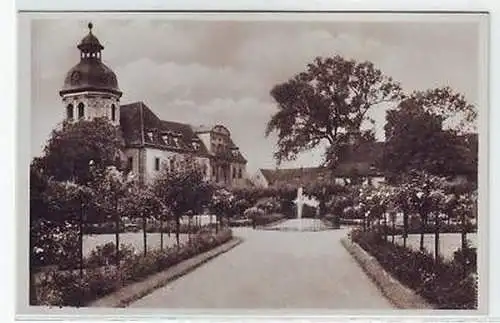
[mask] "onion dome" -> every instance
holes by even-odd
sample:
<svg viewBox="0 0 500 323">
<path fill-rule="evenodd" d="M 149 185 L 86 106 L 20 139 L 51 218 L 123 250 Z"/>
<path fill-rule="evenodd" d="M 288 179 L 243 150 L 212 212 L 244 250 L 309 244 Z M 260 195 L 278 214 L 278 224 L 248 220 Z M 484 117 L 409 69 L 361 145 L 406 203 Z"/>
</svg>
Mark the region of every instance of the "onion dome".
<svg viewBox="0 0 500 323">
<path fill-rule="evenodd" d="M 69 70 L 65 78 L 63 87 L 60 93 L 61 96 L 67 94 L 85 91 L 92 91 L 109 92 L 121 96 L 121 92 L 119 89 L 116 74 L 101 61 L 101 52 L 104 48 L 97 38 L 92 32 L 93 25 L 90 23 L 88 24 L 89 32 L 81 41 L 77 47 L 80 51 L 80 62 Z"/>
</svg>

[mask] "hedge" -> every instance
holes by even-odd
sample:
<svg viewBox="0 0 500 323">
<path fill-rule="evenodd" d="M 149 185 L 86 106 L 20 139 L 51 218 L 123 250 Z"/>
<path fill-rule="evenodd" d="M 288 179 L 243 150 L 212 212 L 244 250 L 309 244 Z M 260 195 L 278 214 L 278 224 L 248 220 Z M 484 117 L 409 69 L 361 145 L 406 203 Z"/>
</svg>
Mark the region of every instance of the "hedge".
<svg viewBox="0 0 500 323">
<path fill-rule="evenodd" d="M 214 234 L 212 230 L 202 230 L 190 241 L 178 247 L 172 247 L 161 250 L 149 251 L 146 256 L 136 253 L 130 248 L 126 248 L 119 271 L 115 265 L 98 267 L 103 264 L 112 263 L 112 253 L 107 252 L 104 248 L 96 252 L 89 262 L 93 265 L 85 270 L 82 278 L 78 270 L 62 271 L 53 271 L 45 273 L 36 283 L 37 301 L 39 305 L 62 306 L 84 306 L 90 302 L 106 295 L 128 284 L 142 280 L 151 275 L 164 270 L 180 262 L 212 249 L 232 239 L 231 229 L 225 228 Z"/>
<path fill-rule="evenodd" d="M 391 243 L 385 240 L 380 233 L 374 231 L 364 232 L 354 229 L 350 234 L 352 241 L 357 243 L 366 251 L 376 258 L 383 267 L 403 284 L 410 288 L 440 309 L 477 309 L 477 271 L 476 250 L 472 248 L 457 251 L 451 261 L 441 259 L 437 261 L 429 253 L 411 250 Z"/>
</svg>

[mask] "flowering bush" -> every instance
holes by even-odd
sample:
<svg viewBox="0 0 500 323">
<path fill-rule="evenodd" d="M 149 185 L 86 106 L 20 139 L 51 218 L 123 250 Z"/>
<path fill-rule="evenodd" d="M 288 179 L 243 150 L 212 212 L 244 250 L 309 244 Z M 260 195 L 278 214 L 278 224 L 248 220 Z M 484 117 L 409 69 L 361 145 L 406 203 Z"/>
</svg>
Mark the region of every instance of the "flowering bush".
<svg viewBox="0 0 500 323">
<path fill-rule="evenodd" d="M 79 258 L 79 251 L 78 228 L 74 225 L 70 223 L 53 223 L 45 220 L 41 220 L 36 222 L 31 229 L 31 233 L 34 243 L 32 253 L 32 265 L 34 268 L 46 266 L 66 264 L 74 264 L 75 260 Z"/>
<path fill-rule="evenodd" d="M 263 217 L 265 214 L 264 210 L 261 209 L 257 207 L 252 207 L 245 210 L 244 215 L 246 218 L 253 219 Z"/>
<path fill-rule="evenodd" d="M 116 263 L 116 246 L 112 241 L 104 245 L 96 247 L 85 260 L 86 267 L 98 267 L 105 266 Z M 119 251 L 119 258 L 123 261 L 127 261 L 135 252 L 132 246 L 125 245 L 121 244 Z"/>
<path fill-rule="evenodd" d="M 267 198 L 262 198 L 257 201 L 255 205 L 255 207 L 256 207 L 262 210 L 266 213 L 268 214 L 278 212 L 280 209 L 280 204 L 277 198 L 275 197 L 265 197 Z"/>
</svg>

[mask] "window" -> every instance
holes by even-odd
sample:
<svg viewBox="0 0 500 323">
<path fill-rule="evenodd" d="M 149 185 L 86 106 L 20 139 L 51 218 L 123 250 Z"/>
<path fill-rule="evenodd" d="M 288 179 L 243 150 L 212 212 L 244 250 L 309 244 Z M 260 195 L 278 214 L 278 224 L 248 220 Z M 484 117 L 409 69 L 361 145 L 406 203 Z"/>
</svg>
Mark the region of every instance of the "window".
<svg viewBox="0 0 500 323">
<path fill-rule="evenodd" d="M 208 168 L 206 164 L 203 164 L 203 173 L 205 177 L 207 174 L 207 170 Z"/>
<path fill-rule="evenodd" d="M 239 169 L 238 178 L 242 179 L 240 178 L 242 178 L 242 169 L 241 168 Z"/>
<path fill-rule="evenodd" d="M 74 116 L 74 108 L 72 104 L 69 104 L 66 108 L 66 115 L 68 120 L 73 120 Z"/>
<path fill-rule="evenodd" d="M 85 115 L 84 108 L 84 104 L 80 102 L 78 105 L 78 117 L 79 119 L 83 119 Z"/>
<path fill-rule="evenodd" d="M 114 121 L 115 121 L 116 117 L 116 107 L 113 103 L 112 105 L 111 108 L 111 120 Z"/>
<path fill-rule="evenodd" d="M 127 169 L 129 172 L 133 170 L 133 157 L 128 157 L 127 164 Z"/>
<path fill-rule="evenodd" d="M 155 157 L 155 171 L 159 171 L 160 169 L 160 159 L 157 157 Z"/>
<path fill-rule="evenodd" d="M 150 141 L 152 142 L 153 140 L 153 132 L 148 132 L 147 135 Z"/>
<path fill-rule="evenodd" d="M 167 146 L 169 143 L 169 139 L 167 135 L 163 135 L 162 138 L 162 139 Z"/>
<path fill-rule="evenodd" d="M 236 168 L 233 167 L 232 178 L 235 179 L 236 177 L 237 171 L 236 173 Z"/>
<path fill-rule="evenodd" d="M 175 167 L 175 163 L 174 159 L 170 159 L 170 170 L 173 171 L 174 171 Z"/>
<path fill-rule="evenodd" d="M 216 176 L 216 170 L 214 166 L 212 169 L 212 176 Z"/>
</svg>

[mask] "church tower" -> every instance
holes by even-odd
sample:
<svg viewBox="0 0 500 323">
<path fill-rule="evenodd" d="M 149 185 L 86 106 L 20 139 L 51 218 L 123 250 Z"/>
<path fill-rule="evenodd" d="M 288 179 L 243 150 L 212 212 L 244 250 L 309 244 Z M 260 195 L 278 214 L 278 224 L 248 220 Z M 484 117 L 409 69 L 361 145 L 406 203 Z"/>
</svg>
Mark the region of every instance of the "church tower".
<svg viewBox="0 0 500 323">
<path fill-rule="evenodd" d="M 91 120 L 95 118 L 102 117 L 106 118 L 114 125 L 118 126 L 120 117 L 120 98 L 123 94 L 119 89 L 116 74 L 102 62 L 102 51 L 104 48 L 92 31 L 93 25 L 88 23 L 89 32 L 81 41 L 77 47 L 80 52 L 80 62 L 69 70 L 65 78 L 63 87 L 59 93 L 62 98 L 65 119 L 69 121 L 86 120 Z"/>
</svg>

